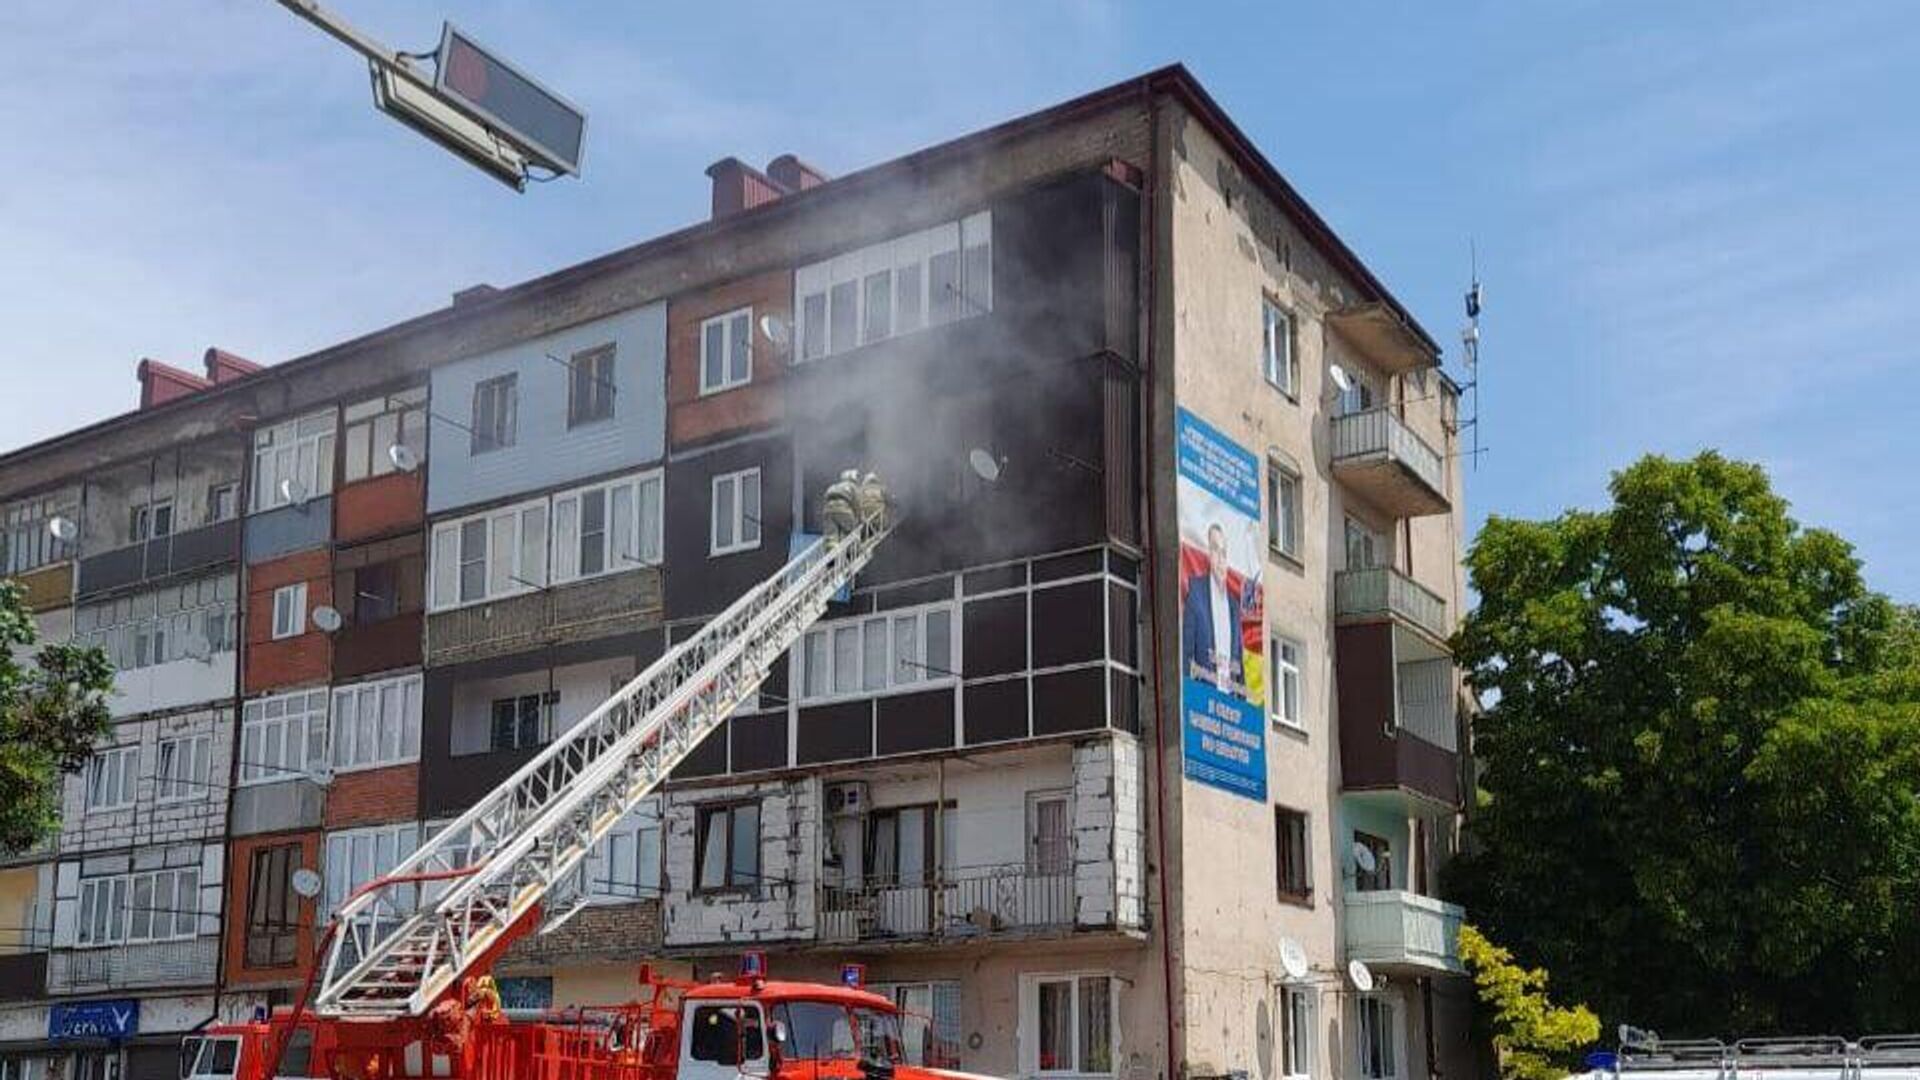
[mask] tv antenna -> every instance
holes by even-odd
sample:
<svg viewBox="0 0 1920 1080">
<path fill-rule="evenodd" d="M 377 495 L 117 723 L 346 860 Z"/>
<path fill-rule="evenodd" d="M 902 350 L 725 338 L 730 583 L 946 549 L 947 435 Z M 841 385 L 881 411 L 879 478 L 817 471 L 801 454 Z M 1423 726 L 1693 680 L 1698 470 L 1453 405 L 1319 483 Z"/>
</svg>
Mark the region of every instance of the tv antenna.
<svg viewBox="0 0 1920 1080">
<path fill-rule="evenodd" d="M 1467 417 L 1456 422 L 1455 433 L 1472 429 L 1472 447 L 1465 452 L 1472 460 L 1476 469 L 1483 450 L 1480 443 L 1478 423 L 1481 404 L 1478 369 L 1480 336 L 1479 320 L 1482 309 L 1483 293 L 1477 270 L 1477 246 L 1470 237 L 1470 283 L 1464 297 L 1467 321 L 1461 332 L 1463 359 L 1468 379 L 1460 389 L 1471 396 Z"/>
</svg>

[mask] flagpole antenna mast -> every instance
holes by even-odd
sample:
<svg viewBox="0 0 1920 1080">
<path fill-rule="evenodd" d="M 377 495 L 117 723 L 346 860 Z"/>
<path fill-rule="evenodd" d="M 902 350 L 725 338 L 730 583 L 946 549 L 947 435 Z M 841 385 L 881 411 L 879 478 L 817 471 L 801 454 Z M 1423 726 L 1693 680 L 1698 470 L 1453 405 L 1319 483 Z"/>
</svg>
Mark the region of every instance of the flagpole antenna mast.
<svg viewBox="0 0 1920 1080">
<path fill-rule="evenodd" d="M 1458 423 L 1457 429 L 1472 428 L 1472 447 L 1467 453 L 1472 459 L 1477 470 L 1481 449 L 1478 424 L 1481 405 L 1479 364 L 1480 342 L 1480 318 L 1483 302 L 1483 293 L 1477 270 L 1477 245 L 1470 236 L 1470 283 L 1464 297 L 1467 321 L 1461 332 L 1463 360 L 1467 373 L 1467 382 L 1460 388 L 1471 396 L 1468 418 Z"/>
</svg>

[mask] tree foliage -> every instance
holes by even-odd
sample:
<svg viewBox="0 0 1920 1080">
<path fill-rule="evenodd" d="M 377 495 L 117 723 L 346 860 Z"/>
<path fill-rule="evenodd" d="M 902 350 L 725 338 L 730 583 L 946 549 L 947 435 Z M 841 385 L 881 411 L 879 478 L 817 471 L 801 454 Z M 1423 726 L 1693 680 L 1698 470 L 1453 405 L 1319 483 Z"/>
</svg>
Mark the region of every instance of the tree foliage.
<svg viewBox="0 0 1920 1080">
<path fill-rule="evenodd" d="M 1684 462 L 1649 456 L 1613 477 L 1611 507 L 1538 521 L 1492 518 L 1469 551 L 1468 572 L 1481 601 L 1457 635 L 1456 652 L 1487 707 L 1475 726 L 1482 788 L 1466 855 L 1455 862 L 1453 885 L 1486 929 L 1609 1017 L 1681 1035 L 1828 1032 L 1909 1026 L 1920 985 L 1920 632 L 1914 613 L 1867 591 L 1851 546 L 1829 531 L 1798 526 L 1760 468 L 1709 452 Z"/>
<path fill-rule="evenodd" d="M 1599 1019 L 1585 1005 L 1555 1006 L 1547 994 L 1548 974 L 1540 968 L 1528 969 L 1515 962 L 1510 951 L 1494 944 L 1471 925 L 1463 925 L 1459 934 L 1459 953 L 1472 977 L 1497 1057 L 1502 1080 L 1561 1080 L 1571 1072 L 1573 1052 L 1592 1044 L 1599 1036 Z"/>
<path fill-rule="evenodd" d="M 29 659 L 20 658 L 37 643 L 36 625 L 24 602 L 24 589 L 17 581 L 0 579 L 0 852 L 27 850 L 48 836 L 58 823 L 61 776 L 79 770 L 90 756 L 95 742 L 111 728 L 105 697 L 112 685 L 112 670 L 104 653 L 98 648 L 56 643 L 43 646 Z"/>
</svg>

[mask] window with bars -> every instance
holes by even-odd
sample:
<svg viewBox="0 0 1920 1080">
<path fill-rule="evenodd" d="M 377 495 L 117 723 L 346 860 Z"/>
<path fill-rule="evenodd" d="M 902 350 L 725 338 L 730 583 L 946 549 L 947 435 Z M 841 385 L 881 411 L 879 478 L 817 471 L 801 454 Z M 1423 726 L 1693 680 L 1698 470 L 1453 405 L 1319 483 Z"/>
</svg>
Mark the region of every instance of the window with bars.
<svg viewBox="0 0 1920 1080">
<path fill-rule="evenodd" d="M 200 904 L 198 867 L 191 867 L 85 879 L 81 880 L 76 941 L 83 948 L 191 938 L 198 933 Z"/>
<path fill-rule="evenodd" d="M 1311 883 L 1309 873 L 1308 816 L 1302 812 L 1279 806 L 1275 807 L 1277 889 L 1281 900 L 1305 905 L 1311 902 Z"/>
<path fill-rule="evenodd" d="M 303 847 L 296 843 L 255 849 L 250 858 L 246 914 L 245 960 L 248 967 L 271 967 L 292 965 L 296 961 L 299 924 L 299 899 L 291 887 L 291 876 L 300 865 Z"/>
</svg>

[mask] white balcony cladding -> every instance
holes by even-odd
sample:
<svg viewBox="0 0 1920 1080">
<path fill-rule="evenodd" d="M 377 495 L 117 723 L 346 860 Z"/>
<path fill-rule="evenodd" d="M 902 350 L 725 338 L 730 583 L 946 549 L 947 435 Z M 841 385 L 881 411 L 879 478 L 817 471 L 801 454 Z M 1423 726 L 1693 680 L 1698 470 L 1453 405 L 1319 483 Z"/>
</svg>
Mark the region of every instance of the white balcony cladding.
<svg viewBox="0 0 1920 1080">
<path fill-rule="evenodd" d="M 51 523 L 57 517 L 65 518 L 77 527 L 80 523 L 80 494 L 77 486 L 71 485 L 0 505 L 0 576 L 15 576 L 71 559 L 77 547 L 73 541 L 62 540 L 53 533 Z"/>
<path fill-rule="evenodd" d="M 80 557 L 75 593 L 80 599 L 129 588 L 173 575 L 203 570 L 235 560 L 239 551 L 240 479 L 245 448 L 236 440 L 211 440 L 155 456 L 98 470 L 86 479 L 81 518 Z"/>
<path fill-rule="evenodd" d="M 115 717 L 199 704 L 233 696 L 237 632 L 237 578 L 232 572 L 176 582 L 77 606 L 74 618 L 74 641 L 104 648 L 115 669 L 114 690 L 107 703 Z"/>
<path fill-rule="evenodd" d="M 221 843 L 145 846 L 131 851 L 62 860 L 57 867 L 54 890 L 53 950 L 48 961 L 47 990 L 54 995 L 211 985 L 216 975 L 223 884 Z"/>
<path fill-rule="evenodd" d="M 60 849 L 63 854 L 79 854 L 146 845 L 167 845 L 218 839 L 225 827 L 234 726 L 232 709 L 223 707 L 120 720 L 96 746 L 96 754 L 80 771 L 63 779 Z"/>
<path fill-rule="evenodd" d="M 795 273 L 796 355 L 802 361 L 817 359 L 992 310 L 991 254 L 992 216 L 984 211 L 958 221 L 947 222 L 799 268 Z"/>
<path fill-rule="evenodd" d="M 665 446 L 665 305 L 658 302 L 487 354 L 455 361 L 432 369 L 429 408 L 436 418 L 429 418 L 428 513 L 481 503 L 658 460 Z M 571 358 L 610 345 L 614 348 L 612 416 L 570 424 Z M 511 436 L 504 444 L 475 452 L 476 435 L 455 425 L 474 428 L 476 387 L 488 380 L 514 375 Z"/>
<path fill-rule="evenodd" d="M 738 713 L 706 740 L 674 775 L 686 778 L 807 766 L 1110 730 L 1138 731 L 1136 566 L 1117 552 L 1094 548 L 858 591 L 848 603 L 832 605 L 823 620 L 768 677 L 766 699 L 784 706 Z"/>
</svg>

